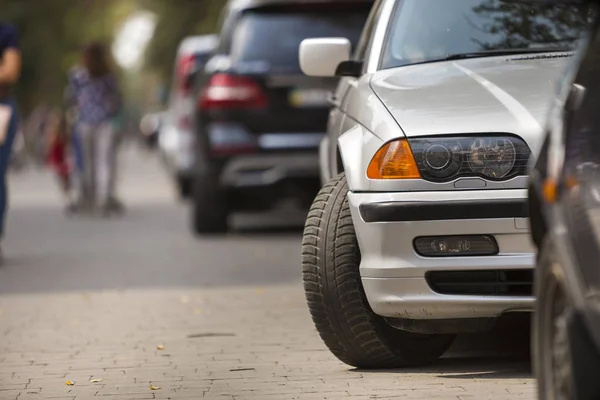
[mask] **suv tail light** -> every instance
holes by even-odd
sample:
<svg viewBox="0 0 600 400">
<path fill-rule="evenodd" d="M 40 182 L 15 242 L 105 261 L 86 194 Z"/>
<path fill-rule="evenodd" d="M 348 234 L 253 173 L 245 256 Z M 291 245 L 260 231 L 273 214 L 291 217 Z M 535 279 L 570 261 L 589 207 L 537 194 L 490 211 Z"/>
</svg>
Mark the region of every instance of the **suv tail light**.
<svg viewBox="0 0 600 400">
<path fill-rule="evenodd" d="M 204 109 L 229 108 L 264 108 L 267 104 L 267 98 L 263 90 L 256 82 L 249 78 L 220 73 L 213 76 L 204 91 L 200 100 L 200 107 Z"/>
<path fill-rule="evenodd" d="M 177 80 L 178 84 L 177 86 L 180 91 L 185 94 L 189 93 L 192 89 L 191 84 L 189 77 L 193 70 L 195 65 L 195 59 L 194 55 L 185 55 L 179 59 L 179 62 L 177 68 Z"/>
</svg>

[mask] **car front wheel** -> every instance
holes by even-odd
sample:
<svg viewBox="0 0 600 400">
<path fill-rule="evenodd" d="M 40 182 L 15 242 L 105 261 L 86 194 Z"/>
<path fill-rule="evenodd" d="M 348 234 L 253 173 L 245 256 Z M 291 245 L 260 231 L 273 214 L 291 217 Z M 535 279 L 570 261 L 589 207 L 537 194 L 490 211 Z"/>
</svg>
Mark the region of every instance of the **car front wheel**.
<svg viewBox="0 0 600 400">
<path fill-rule="evenodd" d="M 454 339 L 454 335 L 426 335 L 399 330 L 390 326 L 383 317 L 376 315 L 369 306 L 362 284 L 359 271 L 360 253 L 347 199 L 348 187 L 344 174 L 340 174 L 321 190 L 314 201 L 308 215 L 303 235 L 302 250 L 302 267 L 304 287 L 308 305 L 315 326 L 325 344 L 336 357 L 345 363 L 358 368 L 394 368 L 427 364 L 436 360 L 448 349 Z"/>
</svg>

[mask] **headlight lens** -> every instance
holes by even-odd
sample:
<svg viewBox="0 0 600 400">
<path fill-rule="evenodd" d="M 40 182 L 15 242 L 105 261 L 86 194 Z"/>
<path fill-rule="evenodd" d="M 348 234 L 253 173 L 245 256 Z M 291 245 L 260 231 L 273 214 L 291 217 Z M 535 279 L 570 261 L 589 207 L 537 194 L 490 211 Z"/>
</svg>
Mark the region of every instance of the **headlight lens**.
<svg viewBox="0 0 600 400">
<path fill-rule="evenodd" d="M 409 143 L 419 170 L 423 179 L 438 182 L 449 181 L 464 176 L 479 176 L 489 180 L 506 180 L 521 175 L 526 175 L 530 151 L 524 141 L 516 137 L 502 136 L 479 136 L 477 137 L 451 137 L 419 138 L 409 139 Z"/>
<path fill-rule="evenodd" d="M 469 165 L 473 171 L 486 177 L 498 179 L 505 177 L 511 171 L 515 164 L 516 160 L 516 151 L 515 147 L 509 139 L 505 138 L 478 138 L 472 142 L 467 156 Z"/>
</svg>

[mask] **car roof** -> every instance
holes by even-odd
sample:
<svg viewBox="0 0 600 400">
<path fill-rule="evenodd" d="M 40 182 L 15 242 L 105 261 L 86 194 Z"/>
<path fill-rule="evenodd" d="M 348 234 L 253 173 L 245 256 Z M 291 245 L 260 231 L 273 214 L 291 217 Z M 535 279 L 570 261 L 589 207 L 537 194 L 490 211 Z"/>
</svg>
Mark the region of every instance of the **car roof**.
<svg viewBox="0 0 600 400">
<path fill-rule="evenodd" d="M 205 35 L 189 36 L 184 38 L 180 43 L 178 53 L 191 53 L 198 52 L 211 51 L 217 46 L 218 42 L 218 35 L 211 34 L 209 35 Z"/>
<path fill-rule="evenodd" d="M 229 0 L 228 8 L 240 10 L 245 9 L 257 8 L 265 6 L 277 5 L 292 4 L 296 3 L 299 4 L 306 3 L 304 4 L 327 3 L 351 2 L 362 3 L 372 3 L 376 0 Z"/>
</svg>

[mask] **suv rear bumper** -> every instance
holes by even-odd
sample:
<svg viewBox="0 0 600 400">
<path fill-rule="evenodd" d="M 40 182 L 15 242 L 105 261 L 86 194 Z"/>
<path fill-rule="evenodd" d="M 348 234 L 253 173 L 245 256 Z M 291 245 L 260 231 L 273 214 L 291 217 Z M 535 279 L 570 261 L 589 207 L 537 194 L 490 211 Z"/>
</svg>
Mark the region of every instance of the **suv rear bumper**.
<svg viewBox="0 0 600 400">
<path fill-rule="evenodd" d="M 267 153 L 247 155 L 240 155 L 233 158 L 226 162 L 222 171 L 220 180 L 223 187 L 241 189 L 247 187 L 262 187 L 274 185 L 286 179 L 298 179 L 310 178 L 319 179 L 319 158 L 316 152 L 312 153 L 283 153 L 275 154 Z"/>
</svg>

